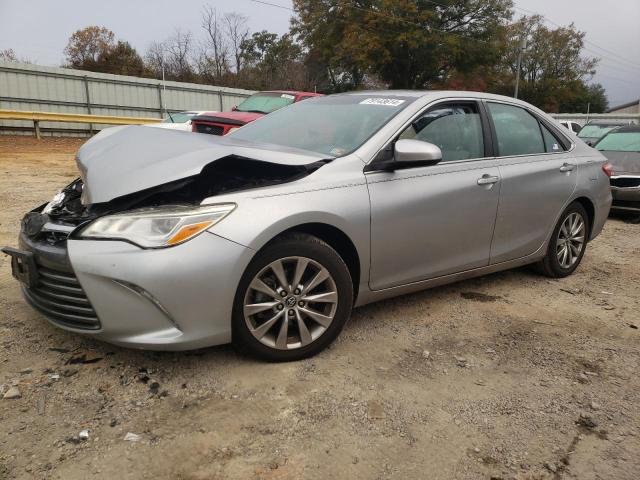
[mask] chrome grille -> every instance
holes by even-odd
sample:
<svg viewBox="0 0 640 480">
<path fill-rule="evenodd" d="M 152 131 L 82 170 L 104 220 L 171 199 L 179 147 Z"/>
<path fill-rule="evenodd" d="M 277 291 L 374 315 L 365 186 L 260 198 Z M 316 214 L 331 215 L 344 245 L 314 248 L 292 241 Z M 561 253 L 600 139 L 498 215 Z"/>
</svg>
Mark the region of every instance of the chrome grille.
<svg viewBox="0 0 640 480">
<path fill-rule="evenodd" d="M 55 270 L 38 265 L 38 282 L 34 288 L 23 288 L 24 294 L 31 305 L 55 323 L 72 328 L 95 330 L 100 328 L 100 322 L 84 291 L 73 273 Z"/>
<path fill-rule="evenodd" d="M 612 177 L 610 180 L 611 185 L 620 188 L 629 188 L 640 187 L 640 176 L 636 177 Z"/>
</svg>

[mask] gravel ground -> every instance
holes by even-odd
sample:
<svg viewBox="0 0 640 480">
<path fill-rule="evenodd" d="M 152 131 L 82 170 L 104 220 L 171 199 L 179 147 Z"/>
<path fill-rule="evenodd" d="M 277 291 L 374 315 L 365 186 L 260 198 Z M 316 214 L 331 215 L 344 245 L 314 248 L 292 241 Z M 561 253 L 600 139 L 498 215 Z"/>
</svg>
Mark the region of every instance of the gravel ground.
<svg viewBox="0 0 640 480">
<path fill-rule="evenodd" d="M 571 278 L 551 281 L 522 268 L 390 300 L 357 309 L 342 335 L 329 349 L 312 359 L 290 364 L 265 364 L 237 355 L 229 345 L 187 353 L 158 353 L 133 351 L 103 344 L 54 328 L 24 303 L 5 257 L 0 264 L 0 478 L 46 478 L 70 480 L 91 478 L 218 479 L 324 479 L 328 478 L 397 479 L 637 479 L 640 471 L 640 313 L 640 226 L 613 217 L 589 248 L 581 266 Z M 15 245 L 21 214 L 45 201 L 76 175 L 72 156 L 82 140 L 0 137 L 0 245 Z"/>
</svg>

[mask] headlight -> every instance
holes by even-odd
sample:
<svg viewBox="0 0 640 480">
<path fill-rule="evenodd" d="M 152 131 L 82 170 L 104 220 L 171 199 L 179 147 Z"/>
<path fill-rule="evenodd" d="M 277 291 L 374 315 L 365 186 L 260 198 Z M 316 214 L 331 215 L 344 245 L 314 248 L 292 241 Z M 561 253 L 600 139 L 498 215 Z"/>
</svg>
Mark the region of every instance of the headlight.
<svg viewBox="0 0 640 480">
<path fill-rule="evenodd" d="M 170 207 L 134 210 L 126 213 L 110 215 L 100 218 L 91 223 L 80 232 L 80 238 L 120 239 L 129 241 L 145 248 L 154 248 L 174 246 L 193 238 L 220 221 L 235 208 L 236 204 L 219 204 L 200 207 Z"/>
</svg>

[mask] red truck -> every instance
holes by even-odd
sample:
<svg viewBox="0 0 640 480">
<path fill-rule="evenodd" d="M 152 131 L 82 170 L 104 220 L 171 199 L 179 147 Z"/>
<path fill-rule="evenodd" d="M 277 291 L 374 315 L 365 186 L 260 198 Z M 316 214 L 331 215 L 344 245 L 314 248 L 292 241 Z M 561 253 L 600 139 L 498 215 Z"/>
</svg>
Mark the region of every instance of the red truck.
<svg viewBox="0 0 640 480">
<path fill-rule="evenodd" d="M 192 118 L 192 131 L 220 136 L 225 135 L 231 131 L 287 105 L 320 95 L 316 93 L 295 91 L 265 91 L 254 94 L 247 98 L 230 112 L 206 112 Z"/>
</svg>

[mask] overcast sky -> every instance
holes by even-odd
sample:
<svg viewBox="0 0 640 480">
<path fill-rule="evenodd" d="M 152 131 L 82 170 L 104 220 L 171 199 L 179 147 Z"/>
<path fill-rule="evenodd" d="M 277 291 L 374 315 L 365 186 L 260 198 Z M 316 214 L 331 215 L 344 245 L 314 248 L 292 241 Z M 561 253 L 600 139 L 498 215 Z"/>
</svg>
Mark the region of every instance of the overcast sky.
<svg viewBox="0 0 640 480">
<path fill-rule="evenodd" d="M 63 50 L 71 33 L 90 24 L 105 26 L 115 32 L 117 37 L 128 41 L 142 53 L 152 40 L 162 40 L 178 28 L 184 31 L 191 31 L 197 36 L 201 36 L 200 11 L 203 4 L 208 3 L 224 12 L 236 11 L 248 15 L 250 28 L 254 31 L 267 30 L 278 33 L 287 32 L 291 11 L 261 4 L 248 0 L 90 0 L 0 0 L 0 50 L 13 48 L 17 55 L 42 65 L 61 65 L 63 58 Z M 607 2 L 600 0 L 514 0 L 517 8 L 538 12 L 557 24 L 566 25 L 572 22 L 587 34 L 586 55 L 602 58 L 595 80 L 605 86 L 611 106 L 636 100 L 640 97 L 640 0 L 611 0 Z M 291 0 L 268 0 L 281 5 L 291 6 Z M 520 15 L 524 10 L 516 10 Z"/>
</svg>

